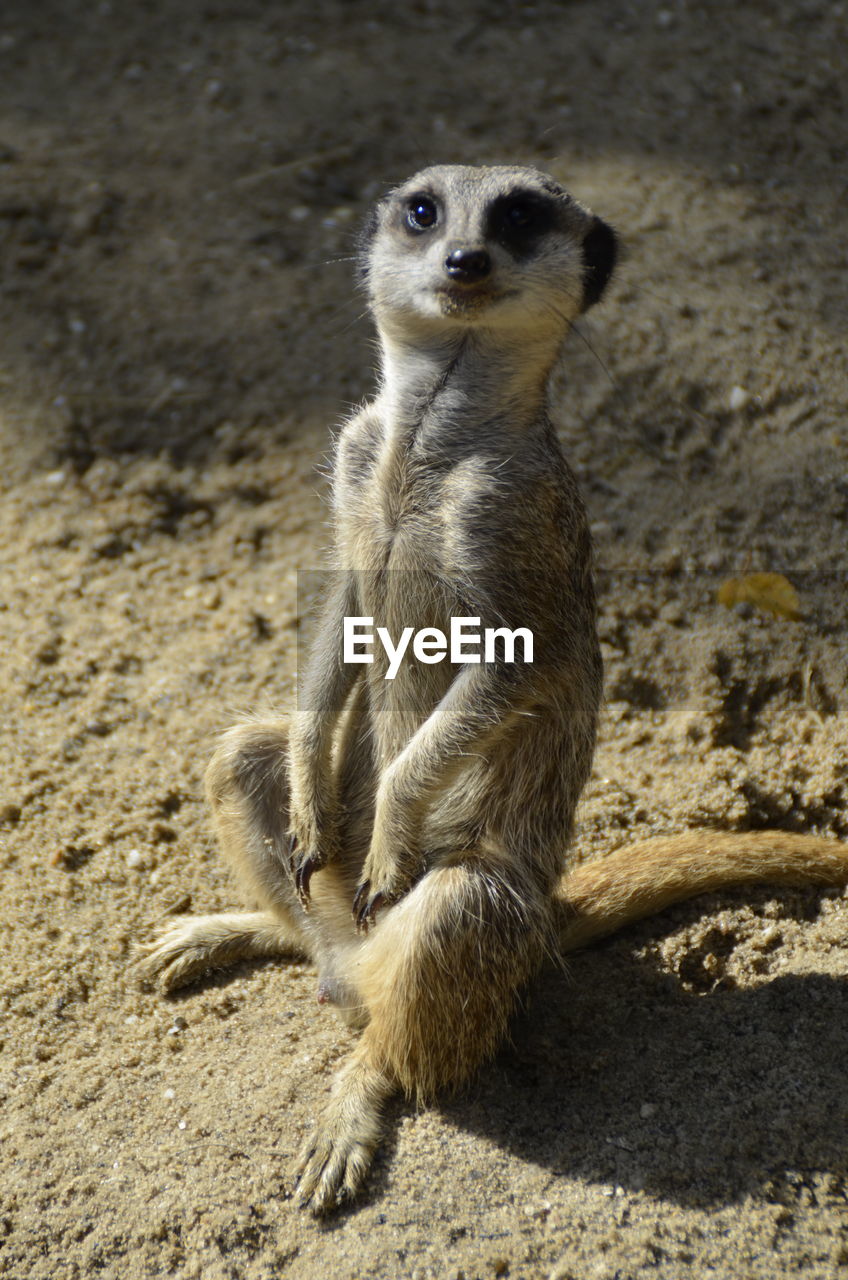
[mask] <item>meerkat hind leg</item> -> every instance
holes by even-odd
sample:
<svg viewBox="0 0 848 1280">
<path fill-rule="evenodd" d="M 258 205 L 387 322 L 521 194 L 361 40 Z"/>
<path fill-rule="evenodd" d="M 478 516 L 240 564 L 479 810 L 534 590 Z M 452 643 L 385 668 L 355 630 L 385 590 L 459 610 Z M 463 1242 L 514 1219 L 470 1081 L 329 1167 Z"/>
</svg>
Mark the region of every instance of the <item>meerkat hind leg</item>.
<svg viewBox="0 0 848 1280">
<path fill-rule="evenodd" d="M 288 921 L 300 920 L 303 914 L 299 906 L 290 874 L 288 828 L 289 817 L 288 736 L 284 722 L 269 720 L 236 725 L 224 734 L 206 770 L 205 785 L 224 859 L 233 870 L 246 894 L 260 906 Z"/>
<path fill-rule="evenodd" d="M 374 1064 L 367 1028 L 361 1041 L 336 1078 L 330 1101 L 302 1147 L 295 1172 L 298 1179 L 296 1201 L 300 1207 L 310 1206 L 317 1215 L 332 1210 L 359 1191 L 371 1167 L 374 1153 L 383 1132 L 382 1112 L 385 1102 L 396 1090 L 391 1078 Z"/>
<path fill-rule="evenodd" d="M 287 864 L 288 787 L 287 772 L 287 735 L 284 723 L 272 720 L 240 724 L 224 734 L 206 772 L 206 787 L 224 857 L 234 871 L 246 896 L 259 906 L 261 910 L 178 917 L 161 927 L 158 937 L 141 949 L 140 969 L 146 977 L 158 976 L 164 990 L 176 990 L 209 969 L 229 966 L 241 960 L 283 955 L 313 955 L 311 932 L 293 890 Z"/>
<path fill-rule="evenodd" d="M 464 857 L 431 870 L 401 902 L 386 911 L 360 945 L 350 974 L 368 1018 L 361 1040 L 335 1081 L 330 1101 L 303 1148 L 298 1168 L 297 1201 L 322 1214 L 356 1193 L 367 1173 L 382 1132 L 382 1109 L 387 1099 L 399 1090 L 423 1103 L 439 1091 L 461 1087 L 496 1049 L 504 1036 L 521 988 L 539 965 L 549 936 L 547 905 L 529 883 L 522 883 L 505 861 L 500 867 L 477 856 Z"/>
</svg>

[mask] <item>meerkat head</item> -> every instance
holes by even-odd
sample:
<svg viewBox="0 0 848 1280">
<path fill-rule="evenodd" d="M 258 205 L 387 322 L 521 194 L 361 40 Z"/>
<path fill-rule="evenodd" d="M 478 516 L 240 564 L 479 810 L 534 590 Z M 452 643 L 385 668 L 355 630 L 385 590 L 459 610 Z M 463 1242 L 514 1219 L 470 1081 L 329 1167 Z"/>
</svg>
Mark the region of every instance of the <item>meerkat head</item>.
<svg viewBox="0 0 848 1280">
<path fill-rule="evenodd" d="M 615 265 L 618 240 L 610 227 L 569 195 L 554 179 L 532 168 L 439 166 L 425 169 L 388 193 L 373 209 L 360 238 L 360 267 L 378 327 L 397 334 L 439 333 L 447 329 L 482 329 L 509 334 L 546 332 L 564 336 L 574 319 L 601 298 Z"/>
</svg>

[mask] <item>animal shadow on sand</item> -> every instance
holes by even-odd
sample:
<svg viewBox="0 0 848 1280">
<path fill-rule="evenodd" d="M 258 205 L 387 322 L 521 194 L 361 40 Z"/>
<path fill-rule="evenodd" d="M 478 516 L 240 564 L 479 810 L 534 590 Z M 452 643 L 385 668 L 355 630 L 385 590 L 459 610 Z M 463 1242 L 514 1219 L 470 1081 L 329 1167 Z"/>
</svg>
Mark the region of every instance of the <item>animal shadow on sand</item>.
<svg viewBox="0 0 848 1280">
<path fill-rule="evenodd" d="M 738 986 L 728 973 L 712 985 L 696 954 L 685 955 L 678 972 L 666 970 L 650 945 L 661 941 L 671 922 L 694 922 L 705 910 L 703 900 L 686 904 L 589 951 L 569 957 L 565 971 L 548 971 L 537 981 L 512 1029 L 512 1041 L 469 1093 L 442 1106 L 442 1115 L 458 1127 L 481 1134 L 522 1159 L 561 1175 L 667 1198 L 681 1205 L 706 1208 L 752 1195 L 791 1204 L 799 1186 L 809 1174 L 830 1173 L 842 1184 L 848 1172 L 848 1105 L 844 1085 L 848 982 L 829 973 L 777 974 L 756 986 Z M 713 895 L 712 903 L 731 905 L 752 899 L 749 893 Z M 802 910 L 814 914 L 821 895 L 805 890 Z"/>
<path fill-rule="evenodd" d="M 848 985 L 844 978 L 823 973 L 763 975 L 762 986 L 738 986 L 728 970 L 709 973 L 696 949 L 682 950 L 673 967 L 661 962 L 657 947 L 672 928 L 697 921 L 710 908 L 777 899 L 786 915 L 814 919 L 822 896 L 818 891 L 747 890 L 726 891 L 681 905 L 569 958 L 564 966 L 547 969 L 532 986 L 512 1026 L 510 1042 L 467 1089 L 436 1104 L 444 1122 L 459 1130 L 482 1136 L 511 1155 L 561 1176 L 666 1198 L 686 1207 L 711 1208 L 750 1196 L 792 1205 L 811 1174 L 830 1174 L 843 1187 L 848 1179 L 848 1106 L 844 1086 Z M 386 1192 L 397 1147 L 399 1118 L 413 1108 L 396 1098 L 388 1105 L 386 1130 L 368 1186 L 342 1216 L 367 1203 L 378 1203 Z M 259 960 L 207 975 L 199 987 L 222 987 L 264 963 Z M 191 1002 L 198 983 L 170 997 L 176 1003 Z M 280 981 L 285 982 L 286 963 L 280 962 Z"/>
</svg>

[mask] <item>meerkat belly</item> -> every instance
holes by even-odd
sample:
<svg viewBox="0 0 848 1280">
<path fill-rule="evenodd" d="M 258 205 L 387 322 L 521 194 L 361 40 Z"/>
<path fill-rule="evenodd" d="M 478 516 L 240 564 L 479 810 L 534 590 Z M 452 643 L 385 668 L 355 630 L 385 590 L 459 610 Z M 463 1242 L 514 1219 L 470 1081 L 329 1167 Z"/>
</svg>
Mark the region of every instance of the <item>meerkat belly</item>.
<svg viewBox="0 0 848 1280">
<path fill-rule="evenodd" d="M 451 619 L 476 616 L 475 608 L 462 590 L 462 583 L 442 565 L 424 561 L 422 546 L 431 551 L 441 545 L 431 531 L 425 538 L 412 520 L 397 531 L 383 572 L 362 577 L 364 613 L 374 619 L 373 662 L 367 668 L 368 696 L 379 771 L 384 770 L 397 758 L 429 716 L 439 715 L 439 705 L 465 667 L 450 660 Z M 420 841 L 432 854 L 473 847 L 484 835 L 514 843 L 529 818 L 525 810 L 513 804 L 512 776 L 516 742 L 506 726 L 479 750 L 463 754 L 455 772 L 449 769 L 444 786 L 421 815 Z M 541 733 L 546 745 L 557 729 L 543 718 L 523 722 L 519 738 L 524 746 Z M 425 661 L 415 653 L 413 637 L 433 638 L 435 651 L 439 636 L 445 636 L 445 651 L 438 661 Z M 377 638 L 377 627 L 383 627 L 396 651 L 409 635 L 402 659 L 396 660 Z M 540 772 L 539 759 L 551 762 L 551 750 L 532 751 L 531 771 Z"/>
<path fill-rule="evenodd" d="M 397 531 L 382 573 L 365 575 L 361 585 L 365 615 L 374 619 L 373 663 L 367 668 L 374 727 L 382 767 L 391 762 L 442 700 L 457 672 L 446 651 L 436 662 L 439 636 L 450 637 L 451 618 L 462 614 L 464 606 L 435 564 L 422 558 L 421 545 L 433 547 L 411 528 Z"/>
<path fill-rule="evenodd" d="M 420 727 L 433 714 L 464 667 L 451 661 L 451 620 L 477 616 L 456 551 L 463 540 L 457 528 L 458 504 L 444 501 L 452 477 L 448 471 L 437 485 L 417 487 L 407 476 L 391 488 L 395 497 L 388 503 L 384 485 L 376 479 L 360 488 L 355 505 L 348 505 L 340 540 L 357 575 L 359 608 L 370 638 L 370 661 L 365 668 L 371 725 L 378 771 L 382 772 L 400 755 Z M 440 849 L 472 844 L 480 835 L 485 792 L 499 783 L 503 771 L 490 756 L 503 754 L 494 744 L 492 750 L 464 760 L 422 820 L 426 827 L 425 842 Z"/>
</svg>

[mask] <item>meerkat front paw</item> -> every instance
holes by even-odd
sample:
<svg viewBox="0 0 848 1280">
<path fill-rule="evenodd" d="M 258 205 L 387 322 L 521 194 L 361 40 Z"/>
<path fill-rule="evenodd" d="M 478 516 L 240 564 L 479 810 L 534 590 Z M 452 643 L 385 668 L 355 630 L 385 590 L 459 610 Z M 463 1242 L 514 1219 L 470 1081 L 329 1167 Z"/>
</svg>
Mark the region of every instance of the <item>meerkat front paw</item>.
<svg viewBox="0 0 848 1280">
<path fill-rule="evenodd" d="M 289 846 L 290 866 L 296 891 L 304 910 L 308 910 L 310 895 L 310 882 L 314 873 L 334 861 L 337 854 L 335 835 L 336 824 L 328 814 L 319 815 L 313 810 L 295 810 L 293 805 L 290 818 L 289 833 Z"/>
<path fill-rule="evenodd" d="M 308 910 L 310 898 L 309 887 L 313 873 L 326 865 L 327 859 L 317 849 L 301 848 L 298 837 L 290 830 L 289 835 L 289 849 L 291 870 L 297 895 L 303 909 Z"/>
<path fill-rule="evenodd" d="M 423 864 L 417 850 L 393 849 L 375 836 L 363 867 L 362 876 L 353 900 L 353 913 L 358 929 L 366 933 L 381 907 L 396 902 L 406 894 L 421 875 Z"/>
</svg>

